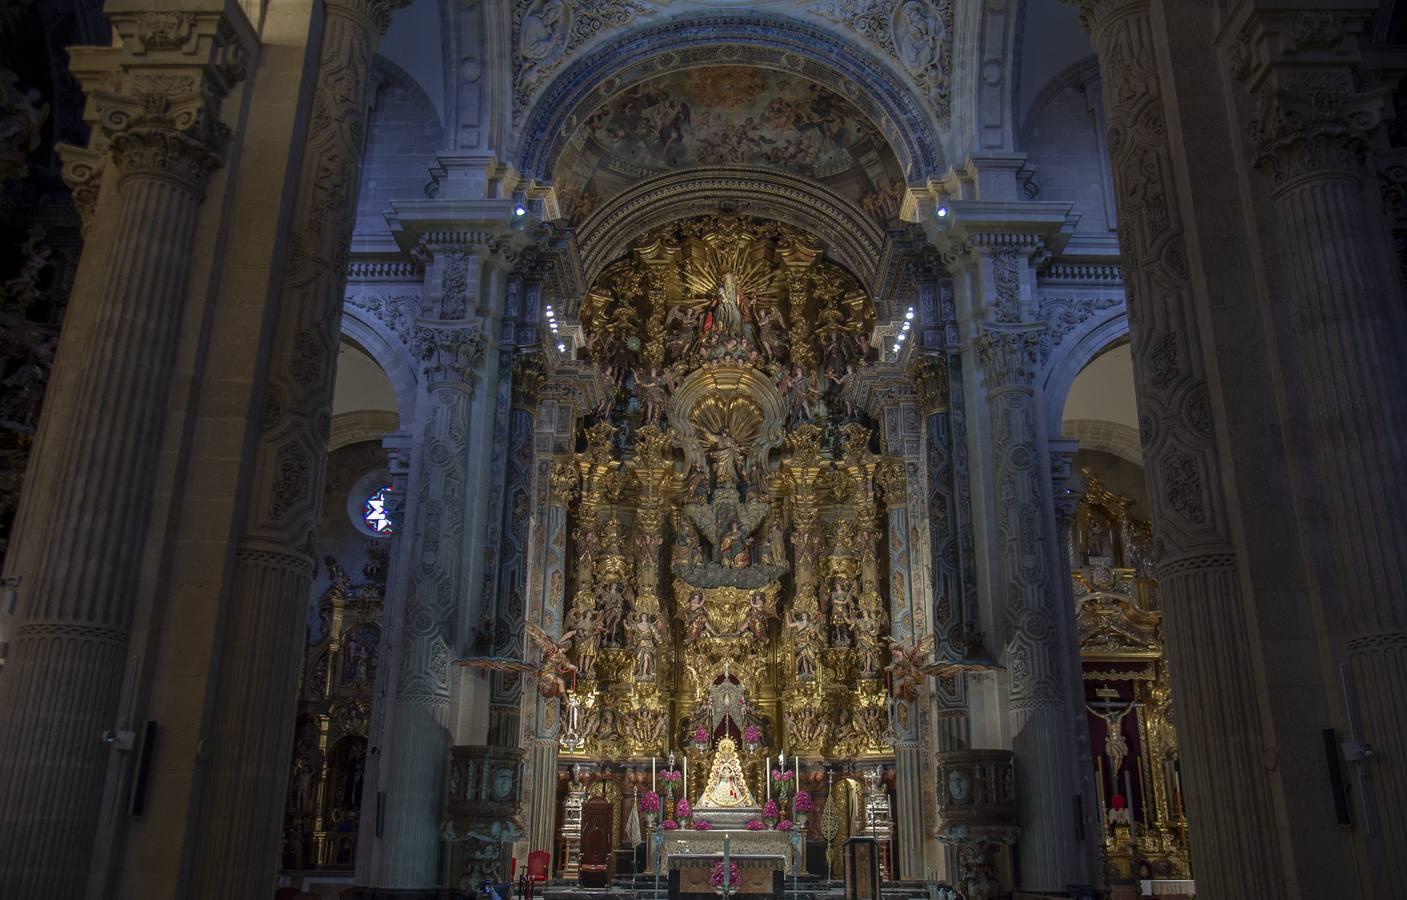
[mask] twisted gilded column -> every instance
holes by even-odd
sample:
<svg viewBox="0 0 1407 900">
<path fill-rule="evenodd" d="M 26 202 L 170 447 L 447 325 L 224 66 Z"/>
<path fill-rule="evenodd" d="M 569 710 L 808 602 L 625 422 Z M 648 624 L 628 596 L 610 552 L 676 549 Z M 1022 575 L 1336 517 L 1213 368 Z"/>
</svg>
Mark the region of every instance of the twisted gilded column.
<svg viewBox="0 0 1407 900">
<path fill-rule="evenodd" d="M 1040 420 L 1034 388 L 1041 331 L 1017 324 L 1009 326 L 986 325 L 975 339 L 978 362 L 983 369 L 992 440 L 992 464 L 998 544 L 998 569 L 995 589 L 1006 624 L 1004 659 L 1009 675 L 1009 716 L 1016 771 L 1018 820 L 1021 828 L 1019 885 L 1027 891 L 1061 891 L 1082 880 L 1081 852 L 1072 819 L 1072 799 L 1080 793 L 1076 779 L 1075 736 L 1067 703 L 1070 659 L 1061 618 L 1073 616 L 1073 611 L 1053 608 L 1065 594 L 1053 582 L 1051 556 L 1042 521 L 1043 482 L 1037 438 Z"/>
<path fill-rule="evenodd" d="M 153 32 L 151 14 L 126 12 L 109 17 L 122 40 L 110 78 L 86 85 L 97 114 L 92 149 L 104 148 L 116 191 L 112 231 L 90 237 L 87 253 L 105 257 L 106 266 L 83 266 L 81 275 L 101 283 L 75 285 L 74 298 L 94 306 L 71 309 L 58 353 L 59 368 L 43 410 L 44 452 L 33 457 L 22 511 L 25 547 L 16 568 L 5 574 L 20 578 L 21 611 L 0 690 L 0 881 L 0 897 L 83 897 L 109 754 L 102 732 L 120 727 L 117 709 L 154 499 L 147 474 L 158 469 L 199 211 L 208 177 L 219 165 L 228 130 L 219 119 L 220 104 L 239 68 L 230 64 L 235 31 L 223 14 L 170 13 L 180 32 Z"/>
<path fill-rule="evenodd" d="M 1302 368 L 1310 444 L 1327 518 L 1324 530 L 1333 561 L 1333 593 L 1342 610 L 1352 694 L 1349 739 L 1388 748 L 1362 766 L 1380 815 L 1366 832 L 1376 842 L 1386 882 L 1373 885 L 1382 896 L 1407 895 L 1407 855 L 1387 849 L 1407 847 L 1407 821 L 1397 812 L 1407 806 L 1407 760 L 1401 751 L 1407 730 L 1407 580 L 1407 480 L 1402 471 L 1407 462 L 1407 314 L 1377 203 L 1369 203 L 1364 181 L 1376 193 L 1376 174 L 1364 166 L 1369 137 L 1380 127 L 1385 105 L 1392 102 L 1388 89 L 1357 91 L 1359 54 L 1355 37 L 1375 11 L 1372 3 L 1357 10 L 1254 12 L 1231 48 L 1233 73 L 1246 82 L 1252 114 L 1248 126 L 1251 163 L 1263 176 L 1276 212 L 1277 268 L 1283 269 L 1295 346 L 1291 364 Z"/>
<path fill-rule="evenodd" d="M 247 524 L 239 539 L 207 745 L 209 757 L 201 789 L 201 825 L 191 863 L 191 892 L 203 898 L 248 898 L 266 891 L 276 869 L 305 633 L 305 609 L 314 568 L 314 534 L 323 487 L 348 250 L 354 217 L 366 114 L 366 75 L 378 42 L 400 0 L 328 0 L 316 88 L 292 224 L 292 246 L 280 298 L 252 472 Z"/>
<path fill-rule="evenodd" d="M 1168 106 L 1159 77 L 1149 0 L 1077 0 L 1098 55 L 1109 130 L 1149 498 L 1161 552 L 1159 571 L 1174 692 L 1180 698 L 1182 763 L 1199 892 L 1211 897 L 1274 897 L 1289 892 L 1276 833 L 1274 801 L 1264 766 L 1265 714 L 1259 703 L 1251 624 L 1241 585 L 1221 472 L 1208 384 L 1208 368 L 1187 261 L 1189 257 L 1167 129 Z M 1207 623 L 1216 622 L 1213 640 Z"/>
</svg>

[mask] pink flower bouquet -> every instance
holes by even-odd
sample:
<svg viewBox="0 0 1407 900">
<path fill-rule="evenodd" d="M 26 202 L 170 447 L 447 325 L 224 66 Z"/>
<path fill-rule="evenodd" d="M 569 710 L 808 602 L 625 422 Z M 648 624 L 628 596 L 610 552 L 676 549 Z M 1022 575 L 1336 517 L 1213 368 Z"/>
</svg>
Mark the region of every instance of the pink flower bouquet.
<svg viewBox="0 0 1407 900">
<path fill-rule="evenodd" d="M 692 811 L 691 806 L 686 798 L 682 798 L 676 803 L 675 812 L 675 817 L 679 819 L 690 818 Z"/>
<path fill-rule="evenodd" d="M 677 830 L 679 826 L 675 820 L 671 819 L 666 819 L 661 824 L 662 829 L 668 831 Z"/>
<path fill-rule="evenodd" d="M 697 831 L 708 831 L 712 826 L 708 819 L 698 818 L 693 821 L 693 829 Z"/>
<path fill-rule="evenodd" d="M 782 831 L 791 831 L 793 827 L 793 822 L 789 819 L 784 819 L 777 823 L 776 830 Z"/>
<path fill-rule="evenodd" d="M 710 885 L 715 888 L 722 888 L 724 883 L 723 861 L 719 860 L 714 863 L 710 878 Z M 736 862 L 730 862 L 728 868 L 728 881 L 730 890 L 740 883 L 740 868 Z"/>
<path fill-rule="evenodd" d="M 756 725 L 748 725 L 744 730 L 743 734 L 744 742 L 750 744 L 758 744 L 761 740 L 761 729 Z"/>
<path fill-rule="evenodd" d="M 754 819 L 748 821 L 745 826 L 747 830 L 754 831 L 766 830 L 766 825 L 760 820 Z"/>
<path fill-rule="evenodd" d="M 763 819 L 768 820 L 774 820 L 778 818 L 778 807 L 776 801 L 772 799 L 768 799 L 765 803 L 762 812 Z"/>
<path fill-rule="evenodd" d="M 642 795 L 640 801 L 640 808 L 642 812 L 653 813 L 660 811 L 660 798 L 658 794 L 652 790 Z"/>
<path fill-rule="evenodd" d="M 793 801 L 794 807 L 794 811 L 798 813 L 806 813 L 812 811 L 813 804 L 808 792 L 804 791 L 799 791 L 795 796 Z"/>
</svg>

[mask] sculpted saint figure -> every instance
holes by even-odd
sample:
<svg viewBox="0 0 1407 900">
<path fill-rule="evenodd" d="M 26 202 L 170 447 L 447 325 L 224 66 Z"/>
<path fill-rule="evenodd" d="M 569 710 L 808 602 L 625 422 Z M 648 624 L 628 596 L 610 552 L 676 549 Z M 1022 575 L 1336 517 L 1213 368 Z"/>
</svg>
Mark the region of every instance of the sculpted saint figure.
<svg viewBox="0 0 1407 900">
<path fill-rule="evenodd" d="M 944 26 L 936 12 L 923 0 L 907 0 L 896 9 L 892 23 L 892 34 L 896 53 L 905 67 L 916 76 L 938 62 Z"/>
</svg>

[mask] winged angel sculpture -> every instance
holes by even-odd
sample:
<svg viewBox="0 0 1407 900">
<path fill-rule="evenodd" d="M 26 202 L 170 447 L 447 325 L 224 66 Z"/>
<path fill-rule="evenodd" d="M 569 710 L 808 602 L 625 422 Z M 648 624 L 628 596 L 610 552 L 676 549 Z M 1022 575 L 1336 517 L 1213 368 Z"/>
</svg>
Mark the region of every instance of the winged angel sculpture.
<svg viewBox="0 0 1407 900">
<path fill-rule="evenodd" d="M 539 694 L 545 698 L 564 696 L 567 692 L 566 676 L 577 671 L 578 667 L 570 660 L 569 656 L 575 631 L 569 631 L 555 640 L 534 623 L 524 623 L 529 635 L 542 651 L 541 662 L 533 663 L 511 657 L 497 656 L 481 656 L 464 658 L 454 661 L 457 665 L 493 671 L 518 672 L 537 681 Z"/>
<path fill-rule="evenodd" d="M 965 672 L 1001 671 L 1002 666 L 989 658 L 983 649 L 980 633 L 969 632 L 964 640 L 967 648 L 963 658 L 954 660 L 930 659 L 934 646 L 934 636 L 929 634 L 917 642 L 902 642 L 887 638 L 891 651 L 891 661 L 885 672 L 891 677 L 893 697 L 902 701 L 915 700 L 917 690 L 928 677 L 950 677 Z"/>
</svg>

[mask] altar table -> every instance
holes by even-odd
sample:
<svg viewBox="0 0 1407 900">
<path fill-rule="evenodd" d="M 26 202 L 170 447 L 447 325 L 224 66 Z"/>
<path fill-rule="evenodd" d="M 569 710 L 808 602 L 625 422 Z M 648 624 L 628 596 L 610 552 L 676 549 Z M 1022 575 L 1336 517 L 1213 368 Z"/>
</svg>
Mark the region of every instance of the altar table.
<svg viewBox="0 0 1407 900">
<path fill-rule="evenodd" d="M 734 895 L 753 900 L 782 900 L 786 857 L 775 854 L 749 853 L 730 853 L 729 861 L 739 867 L 739 882 L 729 887 Z M 668 857 L 669 873 L 669 900 L 716 900 L 717 895 L 710 881 L 714 865 L 722 859 L 721 853 L 673 853 Z"/>
</svg>

